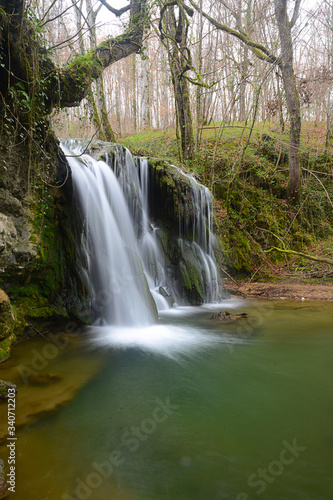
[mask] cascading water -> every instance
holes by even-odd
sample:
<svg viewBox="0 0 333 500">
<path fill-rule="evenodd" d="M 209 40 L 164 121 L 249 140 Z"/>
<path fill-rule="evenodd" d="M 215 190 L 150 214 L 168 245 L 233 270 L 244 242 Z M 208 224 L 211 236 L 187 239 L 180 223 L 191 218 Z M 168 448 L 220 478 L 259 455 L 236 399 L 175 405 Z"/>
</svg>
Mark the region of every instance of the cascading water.
<svg viewBox="0 0 333 500">
<path fill-rule="evenodd" d="M 175 168 L 184 176 L 188 178 L 191 185 L 191 189 L 188 195 L 191 203 L 185 203 L 184 212 L 191 211 L 190 216 L 191 223 L 192 241 L 190 242 L 183 238 L 179 240 L 180 246 L 188 245 L 190 251 L 197 262 L 203 279 L 204 293 L 206 302 L 215 302 L 219 300 L 220 290 L 220 279 L 216 264 L 214 253 L 214 245 L 215 241 L 213 231 L 213 218 L 212 207 L 213 197 L 208 188 L 200 184 L 191 176 L 184 173 L 176 167 Z M 186 236 L 189 232 L 189 227 L 185 228 L 180 216 L 179 219 L 179 233 Z M 188 219 L 183 216 L 183 221 Z M 191 205 L 191 209 L 187 205 Z"/>
<path fill-rule="evenodd" d="M 150 221 L 148 211 L 149 189 L 148 159 L 141 158 L 135 163 L 129 151 L 121 147 L 116 147 L 114 158 L 109 166 L 105 161 L 97 161 L 87 154 L 81 155 L 82 145 L 70 141 L 67 146 L 74 150 L 74 154 L 63 145 L 63 148 L 71 168 L 74 188 L 74 197 L 78 200 L 83 224 L 80 245 L 80 250 L 82 265 L 91 296 L 91 305 L 94 322 L 98 324 L 129 325 L 141 326 L 151 324 L 156 316 L 155 303 L 158 310 L 168 309 L 174 301 L 181 302 L 179 286 L 167 271 L 166 257 L 163 252 L 158 235 L 158 228 Z M 212 196 L 208 189 L 200 185 L 191 177 L 187 176 L 190 182 L 189 207 L 186 202 L 182 209 L 184 214 L 190 210 L 191 228 L 185 227 L 184 218 L 179 220 L 179 234 L 178 243 L 180 250 L 186 252 L 194 259 L 202 277 L 205 299 L 206 303 L 219 300 L 219 278 L 213 252 L 212 215 Z"/>
</svg>

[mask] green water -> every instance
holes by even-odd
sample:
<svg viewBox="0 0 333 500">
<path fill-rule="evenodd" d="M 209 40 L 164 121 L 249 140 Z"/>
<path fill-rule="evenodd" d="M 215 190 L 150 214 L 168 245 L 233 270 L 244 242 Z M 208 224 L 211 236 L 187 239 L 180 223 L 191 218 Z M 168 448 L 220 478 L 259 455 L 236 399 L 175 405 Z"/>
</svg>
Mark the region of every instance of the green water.
<svg viewBox="0 0 333 500">
<path fill-rule="evenodd" d="M 222 308 L 248 312 L 250 318 L 241 322 L 226 324 L 210 319 L 211 310 L 202 308 L 181 309 L 163 317 L 156 328 L 137 334 L 130 331 L 103 334 L 101 330 L 86 333 L 61 350 L 42 372 L 61 375 L 74 389 L 70 401 L 60 403 L 58 410 L 23 427 L 17 434 L 16 453 L 16 492 L 8 497 L 23 500 L 87 499 L 100 500 L 241 500 L 252 499 L 279 500 L 331 500 L 333 496 L 333 408 L 332 385 L 333 303 L 281 302 L 228 302 Z M 30 360 L 32 347 L 40 353 L 46 341 L 40 338 L 17 346 L 11 361 L 0 366 L 0 379 L 14 374 L 15 365 Z M 24 394 L 37 394 L 41 387 L 22 384 L 18 376 L 19 389 L 17 400 L 24 400 Z M 51 395 L 62 382 L 56 382 L 42 389 Z M 5 444 L 0 448 L 0 457 L 6 462 L 7 452 Z"/>
</svg>

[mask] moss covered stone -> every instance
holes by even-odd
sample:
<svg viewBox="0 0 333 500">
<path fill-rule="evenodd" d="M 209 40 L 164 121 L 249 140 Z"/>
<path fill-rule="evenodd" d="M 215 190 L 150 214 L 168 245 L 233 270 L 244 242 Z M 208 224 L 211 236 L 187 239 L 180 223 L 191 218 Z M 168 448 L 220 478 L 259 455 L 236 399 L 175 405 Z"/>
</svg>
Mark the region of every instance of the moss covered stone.
<svg viewBox="0 0 333 500">
<path fill-rule="evenodd" d="M 11 333 L 7 338 L 1 341 L 0 342 L 0 361 L 1 361 L 9 357 L 11 349 L 11 346 L 16 342 L 17 338 L 15 334 Z"/>
<path fill-rule="evenodd" d="M 9 337 L 13 332 L 16 324 L 15 319 L 15 315 L 10 302 L 9 298 L 5 292 L 0 289 L 0 341 L 1 341 Z"/>
</svg>

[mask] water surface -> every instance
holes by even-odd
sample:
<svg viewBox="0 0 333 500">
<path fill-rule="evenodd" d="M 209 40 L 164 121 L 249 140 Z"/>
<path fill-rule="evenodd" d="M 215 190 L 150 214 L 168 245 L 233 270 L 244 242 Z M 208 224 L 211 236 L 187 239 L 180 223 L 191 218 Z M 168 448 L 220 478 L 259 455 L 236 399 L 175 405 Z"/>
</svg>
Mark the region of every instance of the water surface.
<svg viewBox="0 0 333 500">
<path fill-rule="evenodd" d="M 46 339 L 38 338 L 17 345 L 10 360 L 0 366 L 0 378 L 14 378 L 19 385 L 17 413 L 26 411 L 27 400 L 51 397 L 56 393 L 59 403 L 57 407 L 23 421 L 16 445 L 17 458 L 16 491 L 11 497 L 23 500 L 90 498 L 94 500 L 207 500 L 219 499 L 326 500 L 333 498 L 332 469 L 333 462 L 332 385 L 333 303 L 303 302 L 255 302 L 227 301 L 223 305 L 198 308 L 180 308 L 165 312 L 156 326 L 138 329 L 110 327 L 91 329 L 70 341 L 40 372 L 54 375 L 52 383 L 38 386 L 38 377 L 24 384 L 15 366 L 31 363 L 32 352 L 44 352 Z M 222 309 L 248 312 L 248 320 L 227 324 L 210 318 L 213 311 Z M 7 450 L 5 444 L 0 449 L 0 457 L 6 462 Z M 1 403 L 1 419 L 5 418 L 6 403 Z M 59 398 L 66 389 L 69 398 Z"/>
</svg>

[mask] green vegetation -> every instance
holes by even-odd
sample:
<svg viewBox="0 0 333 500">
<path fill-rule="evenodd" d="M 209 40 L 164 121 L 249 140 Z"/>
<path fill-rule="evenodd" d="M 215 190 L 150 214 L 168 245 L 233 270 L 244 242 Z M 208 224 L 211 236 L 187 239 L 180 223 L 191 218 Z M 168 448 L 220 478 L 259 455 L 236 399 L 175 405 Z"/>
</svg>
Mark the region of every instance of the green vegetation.
<svg viewBox="0 0 333 500">
<path fill-rule="evenodd" d="M 320 135 L 320 128 L 307 123 L 303 128 L 301 155 L 301 163 L 303 178 L 301 202 L 293 206 L 285 200 L 288 180 L 288 138 L 286 134 L 282 134 L 273 126 L 256 124 L 253 131 L 239 123 L 224 125 L 214 123 L 203 130 L 201 142 L 193 162 L 181 166 L 191 172 L 200 181 L 212 189 L 215 197 L 215 231 L 219 239 L 225 269 L 234 276 L 251 276 L 256 279 L 274 278 L 282 273 L 312 275 L 330 277 L 332 269 L 329 264 L 308 262 L 300 256 L 287 256 L 275 251 L 266 253 L 272 246 L 329 258 L 333 258 L 333 154 L 325 148 L 324 140 Z M 120 141 L 134 153 L 167 160 L 179 166 L 176 135 L 173 129 L 154 132 L 146 132 L 130 136 Z"/>
</svg>

